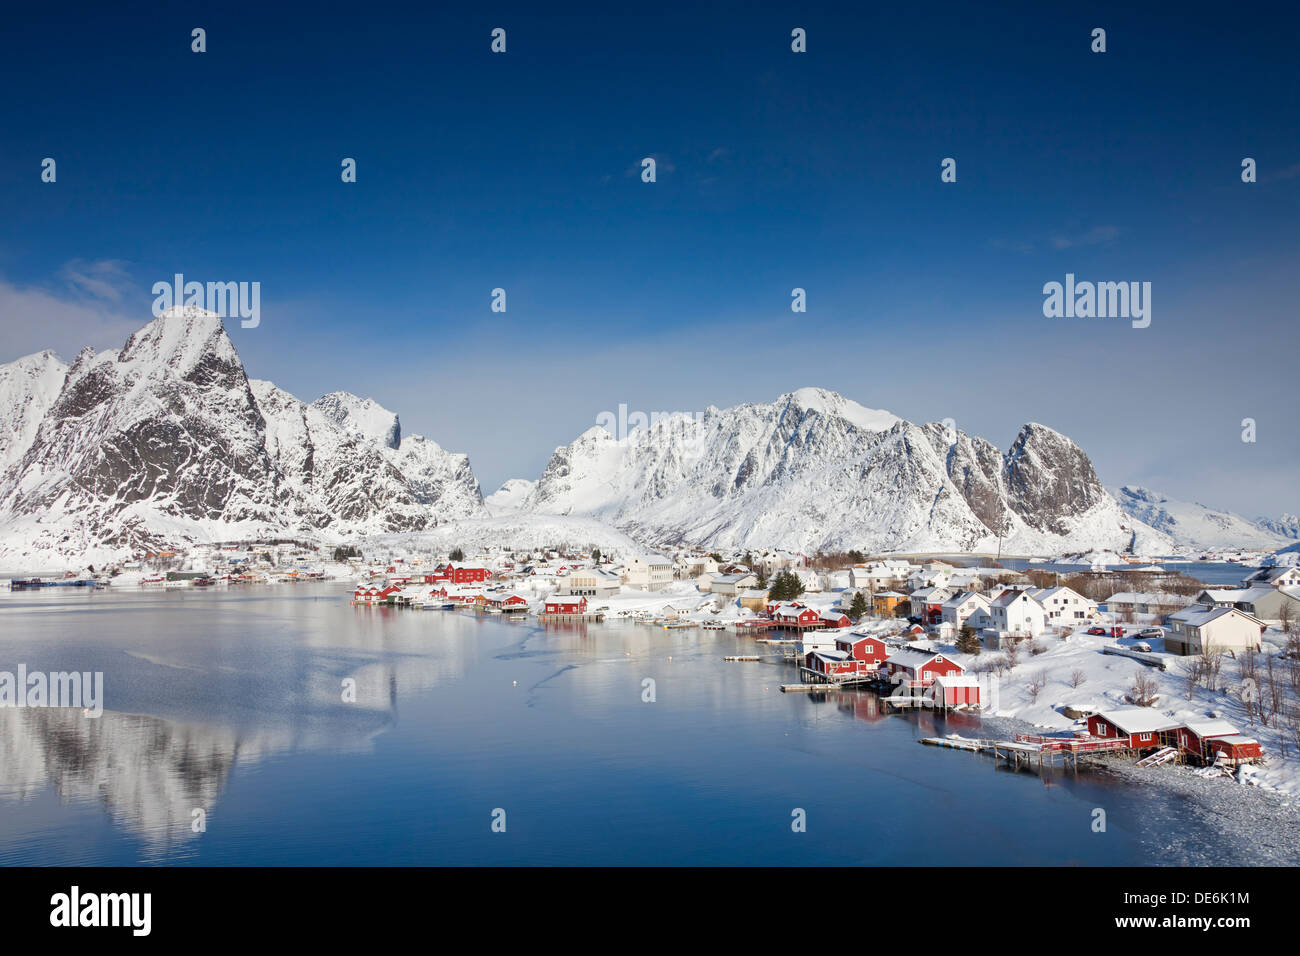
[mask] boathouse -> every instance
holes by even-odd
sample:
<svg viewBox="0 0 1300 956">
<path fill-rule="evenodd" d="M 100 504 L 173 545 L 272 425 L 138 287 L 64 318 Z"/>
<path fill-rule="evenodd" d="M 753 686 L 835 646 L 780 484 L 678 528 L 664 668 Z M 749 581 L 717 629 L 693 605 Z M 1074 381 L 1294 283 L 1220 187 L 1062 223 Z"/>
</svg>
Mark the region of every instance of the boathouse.
<svg viewBox="0 0 1300 956">
<path fill-rule="evenodd" d="M 1159 712 L 1144 708 L 1126 708 L 1110 711 L 1103 711 L 1087 717 L 1089 733 L 1094 737 L 1105 740 L 1117 740 L 1125 743 L 1130 749 L 1137 750 L 1156 748 L 1162 746 L 1162 734 L 1167 734 L 1179 727 L 1177 723 Z"/>
<path fill-rule="evenodd" d="M 936 703 L 945 708 L 977 708 L 982 704 L 979 678 L 973 675 L 957 674 L 936 676 L 932 686 L 932 690 Z"/>
<path fill-rule="evenodd" d="M 447 582 L 455 585 L 482 583 L 487 581 L 490 576 L 489 569 L 482 567 L 457 567 L 453 564 L 449 563 L 438 568 L 430 575 L 425 575 L 425 583 L 432 583 Z"/>
<path fill-rule="evenodd" d="M 802 606 L 783 605 L 774 616 L 778 626 L 785 628 L 794 628 L 798 629 L 819 628 L 823 626 L 818 612 L 810 608 Z"/>
<path fill-rule="evenodd" d="M 587 600 L 585 596 L 568 596 L 554 595 L 545 601 L 543 613 L 559 615 L 576 615 L 585 614 L 587 607 Z"/>
<path fill-rule="evenodd" d="M 1262 757 L 1262 748 L 1257 740 L 1238 734 L 1229 736 L 1211 738 L 1208 742 L 1208 748 L 1214 763 L 1232 766 L 1255 762 Z"/>
<path fill-rule="evenodd" d="M 895 684 L 904 684 L 911 688 L 928 687 L 940 676 L 964 674 L 965 669 L 962 665 L 939 654 L 914 648 L 906 648 L 896 652 L 885 660 L 885 673 Z"/>
<path fill-rule="evenodd" d="M 848 676 L 865 675 L 867 669 L 865 664 L 842 650 L 814 650 L 807 653 L 804 660 L 807 669 L 832 679 L 841 679 Z"/>
<path fill-rule="evenodd" d="M 865 662 L 871 670 L 879 669 L 889 655 L 888 649 L 882 639 L 872 636 L 849 634 L 835 639 L 835 649 L 848 653 L 853 658 Z"/>
</svg>

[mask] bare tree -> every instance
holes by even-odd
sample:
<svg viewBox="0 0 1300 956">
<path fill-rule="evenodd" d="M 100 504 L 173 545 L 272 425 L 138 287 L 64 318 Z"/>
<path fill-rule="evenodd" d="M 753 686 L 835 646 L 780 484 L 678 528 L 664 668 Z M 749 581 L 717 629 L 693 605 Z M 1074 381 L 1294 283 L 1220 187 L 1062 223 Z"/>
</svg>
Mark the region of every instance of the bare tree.
<svg viewBox="0 0 1300 956">
<path fill-rule="evenodd" d="M 1029 693 L 1031 702 L 1036 703 L 1040 694 L 1048 681 L 1048 676 L 1045 671 L 1039 670 L 1031 679 L 1027 686 Z"/>
<path fill-rule="evenodd" d="M 1130 699 L 1138 706 L 1148 707 L 1153 705 L 1158 695 L 1158 682 L 1143 668 L 1139 667 L 1135 673 L 1134 682 L 1129 692 Z"/>
<path fill-rule="evenodd" d="M 1080 669 L 1076 669 L 1071 672 L 1070 679 L 1071 687 L 1076 689 L 1084 683 L 1087 680 L 1085 672 Z"/>
</svg>

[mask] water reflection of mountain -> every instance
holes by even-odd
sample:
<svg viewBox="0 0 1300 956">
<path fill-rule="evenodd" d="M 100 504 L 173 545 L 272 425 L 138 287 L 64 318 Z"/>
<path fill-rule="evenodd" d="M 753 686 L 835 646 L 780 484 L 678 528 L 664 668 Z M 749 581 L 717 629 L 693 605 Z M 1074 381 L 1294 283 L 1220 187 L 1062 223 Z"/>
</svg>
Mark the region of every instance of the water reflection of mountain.
<svg viewBox="0 0 1300 956">
<path fill-rule="evenodd" d="M 63 802 L 101 803 L 117 825 L 143 838 L 147 855 L 167 851 L 197 835 L 191 829 L 193 809 L 212 810 L 245 741 L 228 730 L 182 724 L 148 716 L 106 712 L 98 718 L 84 717 L 79 709 L 44 709 L 0 710 L 0 799 L 31 799 L 50 787 Z M 255 748 L 264 750 L 271 741 L 255 741 Z"/>
<path fill-rule="evenodd" d="M 142 857 L 153 860 L 191 851 L 198 836 L 191 828 L 195 808 L 213 814 L 234 769 L 292 752 L 368 752 L 377 736 L 398 722 L 399 702 L 464 675 L 480 622 L 449 616 L 435 624 L 417 613 L 355 615 L 333 603 L 330 626 L 311 627 L 315 609 L 296 615 L 293 637 L 246 636 L 242 641 L 185 642 L 154 639 L 151 633 L 120 640 L 127 663 L 105 671 L 105 700 L 133 709 L 154 706 L 165 716 L 107 710 L 98 718 L 85 717 L 79 709 L 44 708 L 0 709 L 0 802 L 33 800 L 51 791 L 62 802 L 102 806 L 114 824 L 142 841 Z M 61 664 L 56 648 L 37 651 L 10 649 L 4 654 Z M 356 681 L 356 703 L 344 703 L 342 681 L 347 677 Z"/>
</svg>

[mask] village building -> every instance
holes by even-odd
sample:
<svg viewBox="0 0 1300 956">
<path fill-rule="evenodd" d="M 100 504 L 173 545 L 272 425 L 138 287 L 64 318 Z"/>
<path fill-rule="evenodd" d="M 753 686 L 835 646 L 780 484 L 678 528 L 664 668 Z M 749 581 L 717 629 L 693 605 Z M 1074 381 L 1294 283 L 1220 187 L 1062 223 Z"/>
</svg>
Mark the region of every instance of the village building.
<svg viewBox="0 0 1300 956">
<path fill-rule="evenodd" d="M 1259 650 L 1262 645 L 1264 622 L 1234 607 L 1208 607 L 1196 604 L 1168 617 L 1169 628 L 1165 638 L 1165 649 L 1171 653 L 1183 655 L 1194 655 L 1209 651 L 1236 653 L 1250 649 Z"/>
<path fill-rule="evenodd" d="M 819 628 L 823 626 L 819 613 L 813 609 L 802 605 L 787 603 L 783 603 L 776 610 L 772 617 L 780 627 L 800 629 L 811 628 Z"/>
<path fill-rule="evenodd" d="M 712 576 L 708 590 L 712 593 L 727 597 L 736 597 L 742 592 L 754 588 L 758 582 L 758 577 L 752 572 L 746 571 L 727 574 L 716 574 Z"/>
<path fill-rule="evenodd" d="M 586 613 L 588 604 L 586 597 L 580 597 L 553 595 L 544 602 L 543 609 L 543 615 L 582 615 Z"/>
<path fill-rule="evenodd" d="M 940 676 L 963 674 L 965 670 L 962 665 L 935 652 L 909 647 L 895 652 L 884 661 L 885 675 L 897 685 L 911 689 L 928 687 Z"/>
<path fill-rule="evenodd" d="M 833 680 L 839 680 L 851 676 L 865 676 L 865 665 L 843 651 L 833 650 L 809 650 L 804 657 L 804 666 L 809 670 Z"/>
<path fill-rule="evenodd" d="M 872 598 L 873 614 L 882 617 L 895 616 L 901 607 L 906 609 L 908 596 L 897 591 L 882 591 L 874 594 Z"/>
<path fill-rule="evenodd" d="M 852 623 L 847 614 L 833 610 L 826 610 L 821 612 L 819 616 L 823 627 L 839 629 L 849 627 Z"/>
<path fill-rule="evenodd" d="M 865 663 L 872 670 L 878 670 L 890 654 L 884 641 L 875 636 L 848 634 L 835 638 L 835 648 Z"/>
<path fill-rule="evenodd" d="M 757 613 L 764 611 L 768 601 L 768 591 L 759 589 L 749 589 L 739 595 L 739 602 L 742 606 L 751 611 Z"/>
<path fill-rule="evenodd" d="M 671 584 L 673 577 L 672 563 L 669 559 L 660 555 L 648 554 L 633 557 L 624 564 L 623 583 L 631 587 L 647 591 L 658 591 Z"/>
<path fill-rule="evenodd" d="M 980 679 L 976 676 L 963 674 L 949 674 L 936 677 L 931 687 L 931 692 L 937 704 L 948 709 L 979 708 L 982 704 Z"/>
<path fill-rule="evenodd" d="M 952 625 L 955 629 L 959 630 L 966 625 L 972 616 L 978 611 L 983 611 L 986 615 L 991 605 L 990 599 L 981 593 L 970 591 L 963 591 L 950 597 L 941 605 L 940 616 L 942 622 Z M 971 627 L 977 626 L 972 622 Z"/>
<path fill-rule="evenodd" d="M 1046 629 L 1047 623 L 1046 612 L 1040 603 L 1026 590 L 1009 589 L 1004 591 L 991 602 L 988 614 L 991 628 L 1001 633 L 1018 636 L 1037 637 Z"/>
<path fill-rule="evenodd" d="M 1057 586 L 1048 588 L 1033 590 L 1028 593 L 1043 607 L 1046 617 L 1046 623 L 1050 626 L 1077 626 L 1097 617 L 1097 603 L 1079 594 L 1069 587 Z"/>
<path fill-rule="evenodd" d="M 1132 614 L 1148 614 L 1161 615 L 1170 613 L 1187 605 L 1187 599 L 1176 595 L 1157 592 L 1144 592 L 1122 591 L 1111 595 L 1098 609 L 1108 613 L 1122 616 Z"/>
<path fill-rule="evenodd" d="M 1286 617 L 1293 621 L 1300 621 L 1300 587 L 1257 585 L 1252 587 L 1236 589 L 1207 589 L 1200 592 L 1195 600 L 1197 604 L 1213 607 L 1234 607 L 1267 623 L 1279 623 Z"/>
<path fill-rule="evenodd" d="M 1262 568 L 1256 571 L 1243 580 L 1243 585 L 1247 587 L 1258 585 L 1265 585 L 1275 587 L 1293 587 L 1300 586 L 1300 566 L 1285 566 Z"/>
<path fill-rule="evenodd" d="M 1117 741 L 1134 750 L 1154 749 L 1162 746 L 1162 734 L 1175 730 L 1179 724 L 1157 711 L 1146 708 L 1126 708 L 1110 711 L 1102 711 L 1087 717 L 1088 732 L 1095 738 Z"/>
<path fill-rule="evenodd" d="M 566 589 L 570 595 L 598 598 L 604 598 L 617 594 L 621 588 L 621 577 L 603 569 L 595 568 L 580 568 L 570 572 L 565 582 Z"/>
<path fill-rule="evenodd" d="M 926 624 L 931 624 L 940 619 L 943 603 L 953 596 L 953 592 L 946 587 L 938 586 L 927 586 L 919 588 L 911 593 L 908 598 L 910 616 L 914 617 Z"/>
<path fill-rule="evenodd" d="M 450 563 L 441 566 L 430 574 L 422 576 L 425 583 L 436 583 L 445 582 L 456 585 L 480 583 L 486 582 L 492 574 L 487 567 L 459 567 Z"/>
</svg>

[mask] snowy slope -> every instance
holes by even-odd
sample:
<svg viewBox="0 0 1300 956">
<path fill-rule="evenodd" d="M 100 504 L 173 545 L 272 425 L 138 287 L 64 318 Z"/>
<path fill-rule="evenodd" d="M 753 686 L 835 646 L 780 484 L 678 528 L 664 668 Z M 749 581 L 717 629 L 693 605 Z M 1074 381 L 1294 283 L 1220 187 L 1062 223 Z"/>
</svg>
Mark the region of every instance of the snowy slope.
<svg viewBox="0 0 1300 956">
<path fill-rule="evenodd" d="M 346 392 L 331 392 L 311 404 L 346 432 L 395 450 L 401 445 L 401 431 L 398 416 L 367 397 L 363 399 Z"/>
<path fill-rule="evenodd" d="M 1199 549 L 1233 548 L 1275 548 L 1294 539 L 1237 514 L 1210 508 L 1200 504 L 1173 499 L 1140 486 L 1124 486 L 1111 491 L 1121 508 L 1132 517 L 1166 534 L 1178 544 Z"/>
<path fill-rule="evenodd" d="M 21 457 L 35 440 L 37 428 L 45 414 L 57 398 L 68 369 L 67 365 L 48 350 L 0 366 L 0 475 Z"/>
<path fill-rule="evenodd" d="M 502 514 L 517 510 L 521 507 L 536 486 L 536 482 L 524 479 L 514 478 L 506 481 L 492 494 L 485 497 L 484 502 L 489 512 L 494 515 Z"/>
<path fill-rule="evenodd" d="M 936 424 L 914 425 L 886 412 L 873 411 L 825 390 L 808 388 L 784 395 L 771 404 L 747 404 L 724 410 L 709 408 L 702 417 L 671 416 L 618 440 L 597 425 L 557 451 L 523 507 L 530 513 L 584 515 L 601 518 L 638 537 L 669 543 L 686 542 L 719 546 L 936 551 L 992 551 L 1001 532 L 1004 552 L 1051 553 L 1066 549 L 1127 548 L 1136 535 L 1141 549 L 1168 547 L 1167 539 L 1125 516 L 1099 482 L 1085 453 L 1067 438 L 1042 425 L 1027 424 L 1006 456 L 986 441 Z"/>
</svg>

